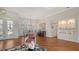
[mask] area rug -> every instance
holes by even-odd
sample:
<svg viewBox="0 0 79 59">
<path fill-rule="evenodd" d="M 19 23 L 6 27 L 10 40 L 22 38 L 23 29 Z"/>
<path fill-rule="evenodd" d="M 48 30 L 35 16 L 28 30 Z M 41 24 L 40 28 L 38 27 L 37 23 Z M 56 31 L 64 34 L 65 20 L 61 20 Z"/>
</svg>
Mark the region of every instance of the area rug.
<svg viewBox="0 0 79 59">
<path fill-rule="evenodd" d="M 17 46 L 13 48 L 5 49 L 5 51 L 28 51 L 28 49 L 26 45 L 22 45 L 24 46 Z M 42 47 L 38 44 L 36 44 L 34 50 L 32 51 L 47 51 L 47 49 Z"/>
</svg>

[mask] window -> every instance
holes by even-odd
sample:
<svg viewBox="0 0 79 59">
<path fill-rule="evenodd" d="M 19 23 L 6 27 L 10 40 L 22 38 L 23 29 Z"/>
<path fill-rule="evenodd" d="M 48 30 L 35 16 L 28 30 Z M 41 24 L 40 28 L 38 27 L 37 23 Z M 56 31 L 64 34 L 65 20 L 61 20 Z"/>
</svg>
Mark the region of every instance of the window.
<svg viewBox="0 0 79 59">
<path fill-rule="evenodd" d="M 13 21 L 7 21 L 8 33 L 7 34 L 9 35 L 13 33 Z"/>
</svg>

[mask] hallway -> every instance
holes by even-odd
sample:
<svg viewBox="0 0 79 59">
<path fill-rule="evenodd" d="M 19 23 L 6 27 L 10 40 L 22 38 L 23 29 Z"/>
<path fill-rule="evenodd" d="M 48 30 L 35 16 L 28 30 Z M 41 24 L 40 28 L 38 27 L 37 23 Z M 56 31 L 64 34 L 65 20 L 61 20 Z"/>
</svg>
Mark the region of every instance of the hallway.
<svg viewBox="0 0 79 59">
<path fill-rule="evenodd" d="M 41 45 L 43 47 L 48 49 L 48 51 L 79 51 L 79 43 L 77 43 L 69 41 L 62 40 L 55 38 L 47 38 L 41 37 L 37 37 L 37 43 Z"/>
</svg>

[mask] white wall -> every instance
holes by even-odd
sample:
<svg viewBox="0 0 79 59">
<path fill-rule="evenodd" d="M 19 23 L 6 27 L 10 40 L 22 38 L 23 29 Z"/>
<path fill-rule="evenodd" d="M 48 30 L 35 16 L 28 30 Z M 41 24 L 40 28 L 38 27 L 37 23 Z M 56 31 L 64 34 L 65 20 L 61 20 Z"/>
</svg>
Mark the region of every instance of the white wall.
<svg viewBox="0 0 79 59">
<path fill-rule="evenodd" d="M 76 24 L 75 28 L 76 27 L 74 30 L 62 30 L 58 29 L 58 35 L 57 33 L 58 39 L 61 39 L 71 41 L 78 42 L 77 35 L 77 26 Z M 77 25 L 77 23 L 77 21 L 76 21 L 78 16 L 79 16 L 79 8 L 74 8 L 76 9 L 71 9 L 71 10 L 60 13 L 61 14 L 56 17 L 59 18 L 58 21 L 60 20 L 64 20 L 75 19 L 75 20 Z M 60 34 L 59 32 L 60 30 Z M 78 29 L 78 31 L 79 31 L 79 30 Z"/>
<path fill-rule="evenodd" d="M 65 34 L 67 32 L 67 33 L 72 32 L 74 31 L 69 30 L 71 31 L 61 31 L 61 32 L 65 33 L 64 34 L 60 33 L 55 33 L 56 36 L 57 34 L 58 39 L 61 39 L 71 41 L 78 42 L 79 40 L 79 21 L 77 21 L 79 18 L 77 20 L 77 18 L 79 15 L 79 8 L 74 8 L 70 9 L 66 11 L 60 13 L 49 17 L 46 19 L 51 20 L 52 20 L 52 22 L 58 23 L 58 21 L 63 20 L 75 19 L 77 23 L 78 22 L 77 24 L 76 22 L 76 27 L 75 31 L 72 35 L 70 34 Z M 54 33 L 56 31 L 56 32 L 60 31 L 58 28 L 56 29 L 58 30 L 53 31 L 50 31 L 50 33 L 51 35 L 51 32 Z M 78 26 L 78 30 L 77 28 Z M 56 27 L 55 26 L 55 28 L 56 28 Z M 48 30 L 49 30 L 49 29 L 48 28 Z"/>
</svg>

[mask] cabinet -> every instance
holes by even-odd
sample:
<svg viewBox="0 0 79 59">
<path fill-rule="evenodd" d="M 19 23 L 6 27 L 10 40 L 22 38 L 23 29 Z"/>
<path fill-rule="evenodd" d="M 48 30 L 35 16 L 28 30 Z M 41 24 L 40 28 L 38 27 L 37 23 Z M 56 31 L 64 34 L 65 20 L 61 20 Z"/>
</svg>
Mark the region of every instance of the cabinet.
<svg viewBox="0 0 79 59">
<path fill-rule="evenodd" d="M 38 36 L 46 37 L 46 31 L 39 31 L 38 34 Z"/>
<path fill-rule="evenodd" d="M 18 36 L 18 25 L 17 27 L 18 24 L 14 21 L 16 20 L 5 20 L 1 19 L 0 22 L 0 40 L 10 39 L 13 38 L 17 38 Z"/>
<path fill-rule="evenodd" d="M 61 39 L 71 41 L 77 42 L 77 38 L 76 35 L 77 37 L 76 29 L 77 31 L 76 26 L 76 19 L 70 19 L 68 20 L 62 20 L 58 22 L 58 29 L 57 36 L 58 34 L 58 39 Z"/>
</svg>

